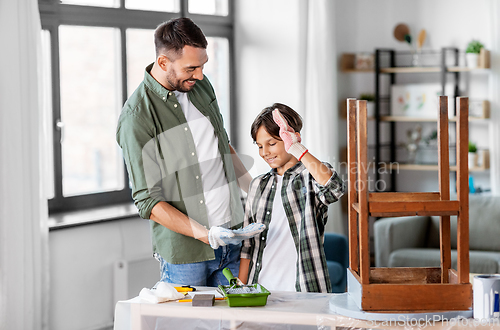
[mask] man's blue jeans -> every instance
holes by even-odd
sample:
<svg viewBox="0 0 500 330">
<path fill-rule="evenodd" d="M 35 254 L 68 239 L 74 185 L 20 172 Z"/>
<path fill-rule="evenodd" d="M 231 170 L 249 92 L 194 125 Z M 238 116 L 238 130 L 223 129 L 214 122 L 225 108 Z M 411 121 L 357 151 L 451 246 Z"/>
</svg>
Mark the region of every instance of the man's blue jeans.
<svg viewBox="0 0 500 330">
<path fill-rule="evenodd" d="M 216 259 L 202 262 L 182 264 L 174 264 L 166 262 L 162 257 L 157 254 L 156 257 L 160 263 L 160 267 L 161 281 L 181 285 L 204 286 L 216 287 L 220 284 L 225 285 L 229 285 L 228 281 L 223 274 L 222 270 L 227 267 L 230 269 L 234 276 L 238 275 L 239 269 L 241 244 L 236 245 L 229 245 L 220 247 L 214 251 Z"/>
</svg>

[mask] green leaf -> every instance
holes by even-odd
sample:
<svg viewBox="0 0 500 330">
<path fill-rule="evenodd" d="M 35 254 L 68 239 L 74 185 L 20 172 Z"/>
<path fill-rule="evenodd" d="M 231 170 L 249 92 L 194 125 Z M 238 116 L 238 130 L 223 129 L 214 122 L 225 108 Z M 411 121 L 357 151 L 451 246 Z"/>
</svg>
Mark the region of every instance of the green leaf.
<svg viewBox="0 0 500 330">
<path fill-rule="evenodd" d="M 479 54 L 482 47 L 483 49 L 484 45 L 480 42 L 477 40 L 473 40 L 471 41 L 470 41 L 466 49 L 466 53 L 475 53 Z"/>
<path fill-rule="evenodd" d="M 405 41 L 410 44 L 411 44 L 412 40 L 412 39 L 411 35 L 407 34 L 404 36 Z"/>
<path fill-rule="evenodd" d="M 370 93 L 363 93 L 359 96 L 359 100 L 365 100 L 369 102 L 371 101 L 375 101 L 375 95 Z"/>
<path fill-rule="evenodd" d="M 476 152 L 477 152 L 477 148 L 476 144 L 470 141 L 469 140 L 468 151 L 473 153 Z"/>
</svg>

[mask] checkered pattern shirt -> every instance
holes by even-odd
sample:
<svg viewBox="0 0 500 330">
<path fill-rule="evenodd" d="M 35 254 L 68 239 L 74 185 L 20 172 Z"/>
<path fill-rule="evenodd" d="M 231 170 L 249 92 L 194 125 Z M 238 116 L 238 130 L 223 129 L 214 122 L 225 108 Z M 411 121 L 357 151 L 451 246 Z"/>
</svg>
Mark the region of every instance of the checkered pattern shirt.
<svg viewBox="0 0 500 330">
<path fill-rule="evenodd" d="M 344 183 L 329 163 L 323 163 L 333 171 L 333 175 L 324 186 L 316 182 L 312 176 L 302 163 L 298 163 L 284 173 L 281 194 L 283 204 L 297 252 L 296 273 L 296 280 L 295 287 L 297 292 L 332 292 L 323 246 L 324 230 L 327 219 L 328 204 L 335 202 L 343 195 L 345 188 Z M 251 182 L 246 203 L 244 226 L 254 222 L 263 223 L 269 228 L 274 198 L 276 191 L 276 177 L 277 173 L 275 169 L 256 178 Z M 257 283 L 262 265 L 262 258 L 266 243 L 268 228 L 261 233 L 261 234 L 243 242 L 241 253 L 241 258 L 250 259 L 248 284 Z"/>
</svg>

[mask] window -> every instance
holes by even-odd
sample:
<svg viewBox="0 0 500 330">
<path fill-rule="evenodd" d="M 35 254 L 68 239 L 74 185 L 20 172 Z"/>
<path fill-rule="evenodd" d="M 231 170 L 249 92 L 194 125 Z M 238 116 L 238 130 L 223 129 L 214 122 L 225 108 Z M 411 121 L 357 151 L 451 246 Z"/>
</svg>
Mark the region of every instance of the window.
<svg viewBox="0 0 500 330">
<path fill-rule="evenodd" d="M 152 11 L 177 12 L 181 11 L 180 10 L 180 4 L 178 0 L 125 0 L 125 7 L 128 9 L 134 9 Z"/>
<path fill-rule="evenodd" d="M 230 134 L 230 129 L 229 125 L 230 117 L 229 108 L 230 110 L 229 102 L 230 100 L 229 95 L 230 91 L 229 86 L 229 69 L 230 65 L 229 56 L 229 43 L 227 38 L 213 37 L 207 37 L 208 44 L 210 45 L 207 50 L 208 56 L 210 60 L 207 62 L 204 68 L 204 74 L 209 78 L 215 89 L 220 110 L 223 116 L 228 134 Z"/>
<path fill-rule="evenodd" d="M 201 14 L 213 15 L 228 16 L 228 0 L 189 0 L 189 5 L 188 9 L 190 13 Z"/>
<path fill-rule="evenodd" d="M 61 0 L 60 2 L 64 4 L 69 4 L 87 6 L 112 7 L 118 7 L 119 5 L 119 1 L 115 0 Z"/>
<path fill-rule="evenodd" d="M 113 28 L 60 25 L 59 29 L 60 103 L 60 123 L 62 123 L 61 150 L 62 174 L 62 196 L 72 196 L 110 191 L 115 191 L 124 189 L 123 174 L 123 167 L 120 160 L 121 156 L 114 142 L 115 130 L 113 129 L 118 119 L 121 102 L 120 83 L 121 72 L 120 67 L 119 29 Z"/>
<path fill-rule="evenodd" d="M 44 91 L 44 121 L 53 138 L 52 145 L 46 147 L 47 162 L 51 171 L 47 175 L 53 183 L 47 190 L 50 196 L 49 209 L 51 213 L 122 203 L 131 201 L 131 191 L 121 152 L 115 140 L 116 124 L 123 104 L 143 79 L 145 67 L 155 60 L 153 32 L 158 24 L 175 17 L 186 16 L 192 18 L 202 29 L 207 37 L 209 61 L 205 66 L 204 72 L 211 81 L 217 94 L 220 108 L 229 134 L 230 111 L 233 100 L 230 90 L 232 74 L 231 47 L 233 30 L 229 0 L 48 0 L 39 0 L 42 25 L 42 43 L 45 78 Z"/>
</svg>

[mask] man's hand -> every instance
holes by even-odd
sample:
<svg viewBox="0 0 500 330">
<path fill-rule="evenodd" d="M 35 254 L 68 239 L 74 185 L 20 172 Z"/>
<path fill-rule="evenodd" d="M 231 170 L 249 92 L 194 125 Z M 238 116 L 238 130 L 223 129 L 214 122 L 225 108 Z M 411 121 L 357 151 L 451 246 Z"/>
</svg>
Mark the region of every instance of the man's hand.
<svg viewBox="0 0 500 330">
<path fill-rule="evenodd" d="M 259 223 L 253 223 L 245 227 L 237 230 L 233 230 L 220 227 L 216 226 L 210 228 L 208 235 L 210 246 L 214 249 L 230 244 L 234 245 L 238 244 L 243 240 L 253 237 L 261 233 L 267 227 L 263 224 Z"/>
<path fill-rule="evenodd" d="M 277 107 L 273 112 L 273 118 L 275 122 L 280 128 L 279 134 L 285 145 L 285 150 L 296 158 L 300 161 L 303 156 L 307 153 L 308 149 L 300 143 L 301 139 L 300 134 L 295 132 L 293 128 L 289 126 L 286 120 L 282 115 Z"/>
</svg>

